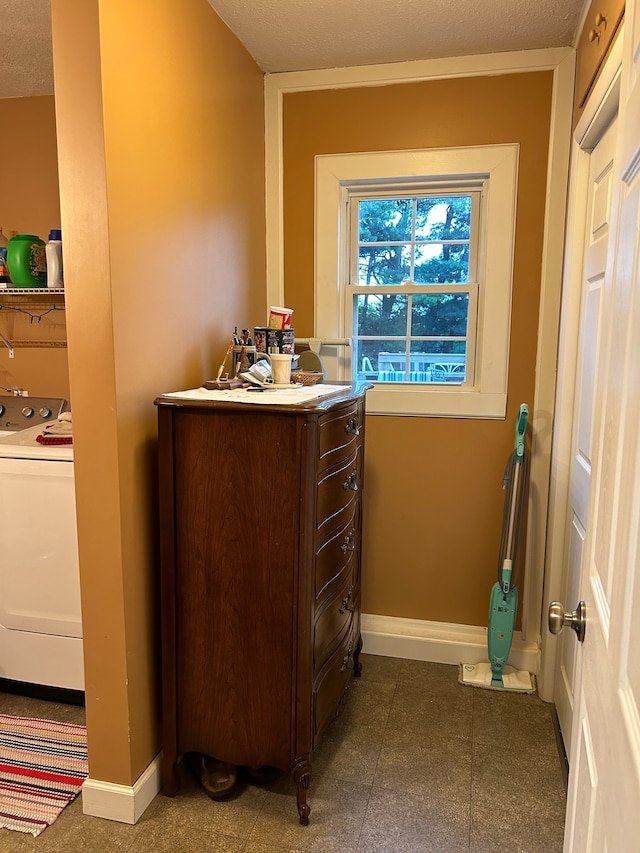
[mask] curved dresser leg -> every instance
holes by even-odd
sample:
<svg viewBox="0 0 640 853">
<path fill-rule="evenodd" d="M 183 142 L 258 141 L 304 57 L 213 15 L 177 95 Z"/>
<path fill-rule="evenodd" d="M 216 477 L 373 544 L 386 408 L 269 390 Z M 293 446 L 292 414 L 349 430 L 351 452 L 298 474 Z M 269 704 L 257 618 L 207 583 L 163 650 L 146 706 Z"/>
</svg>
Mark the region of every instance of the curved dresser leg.
<svg viewBox="0 0 640 853">
<path fill-rule="evenodd" d="M 307 792 L 311 778 L 311 765 L 307 755 L 302 757 L 297 758 L 291 774 L 297 789 L 297 806 L 301 825 L 307 826 L 309 821 L 310 807 L 306 802 Z"/>
</svg>

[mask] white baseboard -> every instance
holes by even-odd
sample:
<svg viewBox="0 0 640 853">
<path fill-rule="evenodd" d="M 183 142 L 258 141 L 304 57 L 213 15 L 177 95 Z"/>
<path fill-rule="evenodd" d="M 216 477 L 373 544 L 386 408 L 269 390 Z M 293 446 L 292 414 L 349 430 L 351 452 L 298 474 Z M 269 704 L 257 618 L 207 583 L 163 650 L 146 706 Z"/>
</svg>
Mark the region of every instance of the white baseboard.
<svg viewBox="0 0 640 853">
<path fill-rule="evenodd" d="M 362 614 L 361 628 L 363 641 L 363 652 L 368 654 L 458 665 L 463 662 L 473 664 L 488 660 L 486 628 L 448 623 L 434 622 L 366 614 Z M 523 642 L 519 632 L 515 632 L 508 663 L 515 668 L 537 674 L 539 667 L 539 649 L 537 643 Z"/>
<path fill-rule="evenodd" d="M 132 786 L 129 786 L 87 778 L 82 787 L 82 802 L 84 814 L 134 825 L 160 790 L 161 782 L 161 758 L 158 754 Z"/>
</svg>

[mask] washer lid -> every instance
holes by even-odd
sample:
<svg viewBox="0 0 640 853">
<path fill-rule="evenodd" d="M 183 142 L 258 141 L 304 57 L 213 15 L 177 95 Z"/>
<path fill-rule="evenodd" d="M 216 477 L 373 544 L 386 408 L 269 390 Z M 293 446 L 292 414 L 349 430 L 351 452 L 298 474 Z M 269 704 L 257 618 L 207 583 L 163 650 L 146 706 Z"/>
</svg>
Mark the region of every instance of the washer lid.
<svg viewBox="0 0 640 853">
<path fill-rule="evenodd" d="M 0 437 L 0 458 L 17 458 L 41 460 L 52 460 L 73 461 L 73 445 L 42 445 L 37 440 L 37 436 L 44 433 L 44 425 L 40 424 Z"/>
</svg>

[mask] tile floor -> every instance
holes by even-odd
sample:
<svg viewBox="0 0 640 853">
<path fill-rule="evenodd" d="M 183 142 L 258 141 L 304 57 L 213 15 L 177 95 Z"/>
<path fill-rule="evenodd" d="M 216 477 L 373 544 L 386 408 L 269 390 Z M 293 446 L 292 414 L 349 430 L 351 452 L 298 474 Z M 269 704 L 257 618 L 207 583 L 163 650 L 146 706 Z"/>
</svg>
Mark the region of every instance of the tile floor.
<svg viewBox="0 0 640 853">
<path fill-rule="evenodd" d="M 209 800 L 182 762 L 180 795 L 173 799 L 158 795 L 135 827 L 83 815 L 80 797 L 64 810 L 56 822 L 37 838 L 0 828 L 0 853 L 64 851 L 68 853 L 201 853 L 498 853 L 561 853 L 563 837 L 565 794 L 551 707 L 534 696 L 487 691 L 458 684 L 458 667 L 363 655 L 363 677 L 353 682 L 344 713 L 337 719 L 313 757 L 314 776 L 308 797 L 312 809 L 308 828 L 298 825 L 294 785 L 284 773 L 268 786 L 241 785 L 235 798 L 220 803 Z M 83 722 L 84 709 L 0 694 L 1 712 Z"/>
</svg>

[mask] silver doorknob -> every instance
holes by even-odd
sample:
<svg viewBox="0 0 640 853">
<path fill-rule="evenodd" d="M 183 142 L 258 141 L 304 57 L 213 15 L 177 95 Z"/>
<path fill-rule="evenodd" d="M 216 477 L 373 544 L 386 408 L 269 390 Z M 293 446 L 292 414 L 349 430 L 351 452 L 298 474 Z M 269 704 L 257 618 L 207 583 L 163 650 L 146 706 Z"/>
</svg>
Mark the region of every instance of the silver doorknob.
<svg viewBox="0 0 640 853">
<path fill-rule="evenodd" d="M 572 628 L 575 632 L 579 642 L 583 642 L 585 638 L 586 624 L 586 605 L 584 601 L 580 601 L 574 611 L 565 612 L 564 607 L 560 602 L 554 601 L 549 606 L 548 623 L 550 632 L 555 635 L 559 634 L 565 626 Z"/>
</svg>

